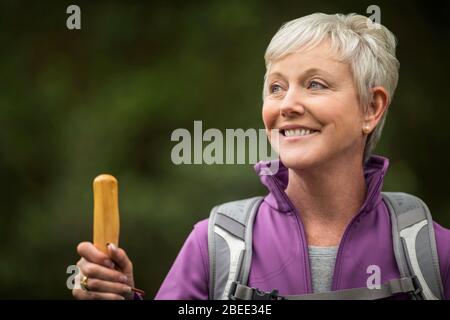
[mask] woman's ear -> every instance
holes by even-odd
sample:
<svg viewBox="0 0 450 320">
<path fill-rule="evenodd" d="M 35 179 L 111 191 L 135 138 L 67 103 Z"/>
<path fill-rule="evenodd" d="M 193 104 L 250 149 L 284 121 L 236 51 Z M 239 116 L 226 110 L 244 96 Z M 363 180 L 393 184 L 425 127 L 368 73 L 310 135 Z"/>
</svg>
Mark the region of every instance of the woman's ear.
<svg viewBox="0 0 450 320">
<path fill-rule="evenodd" d="M 364 115 L 363 132 L 367 134 L 371 132 L 377 125 L 380 120 L 387 109 L 389 104 L 389 96 L 385 88 L 380 86 L 376 86 L 371 89 L 372 95 L 372 101 L 368 107 Z"/>
</svg>

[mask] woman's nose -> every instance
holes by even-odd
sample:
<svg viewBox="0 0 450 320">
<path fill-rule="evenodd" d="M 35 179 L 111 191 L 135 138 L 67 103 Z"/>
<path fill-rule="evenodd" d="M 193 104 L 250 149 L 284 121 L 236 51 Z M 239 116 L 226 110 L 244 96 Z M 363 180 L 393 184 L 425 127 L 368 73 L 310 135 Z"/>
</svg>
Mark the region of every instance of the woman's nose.
<svg viewBox="0 0 450 320">
<path fill-rule="evenodd" d="M 287 117 L 302 115 L 305 113 L 305 109 L 303 104 L 302 101 L 301 93 L 299 89 L 290 89 L 292 90 L 288 90 L 288 91 L 284 97 L 280 106 L 280 115 Z"/>
</svg>

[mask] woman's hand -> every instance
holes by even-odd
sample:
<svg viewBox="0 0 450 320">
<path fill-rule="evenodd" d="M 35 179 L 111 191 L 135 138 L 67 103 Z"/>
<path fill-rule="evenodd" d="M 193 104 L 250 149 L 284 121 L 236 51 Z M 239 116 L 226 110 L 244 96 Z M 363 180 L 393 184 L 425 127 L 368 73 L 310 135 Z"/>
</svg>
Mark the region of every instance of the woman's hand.
<svg viewBox="0 0 450 320">
<path fill-rule="evenodd" d="M 81 258 L 77 264 L 80 272 L 77 276 L 77 284 L 85 278 L 85 289 L 77 287 L 72 290 L 72 293 L 75 298 L 84 300 L 89 299 L 112 300 L 116 300 L 133 299 L 134 295 L 131 289 L 134 285 L 133 272 L 133 266 L 126 253 L 123 249 L 118 248 L 112 244 L 108 244 L 109 257 L 104 253 L 96 248 L 91 242 L 82 242 L 77 246 L 77 251 Z"/>
</svg>

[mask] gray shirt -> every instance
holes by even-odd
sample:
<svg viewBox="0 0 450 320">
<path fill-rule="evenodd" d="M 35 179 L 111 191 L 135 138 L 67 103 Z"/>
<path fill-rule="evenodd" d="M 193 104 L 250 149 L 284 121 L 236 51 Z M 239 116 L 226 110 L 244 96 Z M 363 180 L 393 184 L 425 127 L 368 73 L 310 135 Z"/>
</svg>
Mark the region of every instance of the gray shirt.
<svg viewBox="0 0 450 320">
<path fill-rule="evenodd" d="M 309 251 L 310 265 L 311 275 L 312 279 L 313 291 L 315 293 L 331 291 L 332 281 L 333 276 L 336 257 L 338 249 L 338 246 L 327 247 L 313 246 L 308 246 Z"/>
</svg>

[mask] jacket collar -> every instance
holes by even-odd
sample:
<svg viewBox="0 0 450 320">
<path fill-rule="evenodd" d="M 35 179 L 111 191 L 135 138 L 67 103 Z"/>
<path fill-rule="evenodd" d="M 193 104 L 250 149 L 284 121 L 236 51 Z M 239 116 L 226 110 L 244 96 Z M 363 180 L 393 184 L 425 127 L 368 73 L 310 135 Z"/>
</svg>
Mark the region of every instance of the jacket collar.
<svg viewBox="0 0 450 320">
<path fill-rule="evenodd" d="M 284 166 L 280 160 L 274 160 L 270 161 L 262 161 L 257 163 L 254 167 L 263 185 L 267 187 L 270 193 L 264 200 L 273 208 L 281 212 L 291 212 L 292 210 L 291 205 L 286 193 L 283 191 L 286 189 L 288 182 L 288 168 Z M 389 160 L 383 156 L 372 155 L 365 164 L 364 168 L 364 172 L 367 188 L 366 200 L 360 210 L 362 212 L 368 212 L 378 205 L 382 199 L 381 192 L 384 177 L 387 171 L 389 164 Z M 268 168 L 279 168 L 277 172 L 273 175 L 267 175 L 266 173 Z"/>
</svg>

